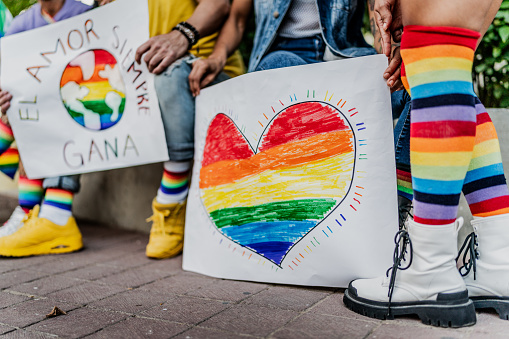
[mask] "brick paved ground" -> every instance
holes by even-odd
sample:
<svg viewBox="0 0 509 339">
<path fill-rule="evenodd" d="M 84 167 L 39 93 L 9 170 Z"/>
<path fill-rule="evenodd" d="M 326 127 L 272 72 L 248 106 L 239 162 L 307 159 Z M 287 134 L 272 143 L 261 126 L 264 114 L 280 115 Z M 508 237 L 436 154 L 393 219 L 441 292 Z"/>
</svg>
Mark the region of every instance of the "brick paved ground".
<svg viewBox="0 0 509 339">
<path fill-rule="evenodd" d="M 170 260 L 156 261 L 144 257 L 144 248 L 147 241 L 147 235 L 110 229 L 96 225 L 81 223 L 86 249 L 73 254 L 17 259 L 0 259 L 0 334 L 8 338 L 81 337 L 94 338 L 240 338 L 244 337 L 299 338 L 506 338 L 509 331 L 509 321 L 502 321 L 493 313 L 479 313 L 477 326 L 459 329 L 441 329 L 422 325 L 417 318 L 407 318 L 394 321 L 379 321 L 359 316 L 345 308 L 342 302 L 343 289 L 307 288 L 222 280 L 182 271 L 181 256 Z M 68 314 L 49 319 L 44 318 L 56 305 Z"/>
</svg>

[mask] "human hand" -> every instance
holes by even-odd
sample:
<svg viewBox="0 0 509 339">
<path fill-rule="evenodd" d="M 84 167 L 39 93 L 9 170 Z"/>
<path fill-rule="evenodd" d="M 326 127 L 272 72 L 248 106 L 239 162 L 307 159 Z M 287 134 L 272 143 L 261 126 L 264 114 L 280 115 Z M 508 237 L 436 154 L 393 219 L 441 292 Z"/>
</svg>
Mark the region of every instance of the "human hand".
<svg viewBox="0 0 509 339">
<path fill-rule="evenodd" d="M 382 42 L 382 50 L 385 55 L 390 58 L 391 54 L 391 34 L 395 42 L 401 41 L 402 31 L 402 26 L 403 28 L 401 11 L 398 0 L 375 0 L 375 7 L 374 7 L 376 23 L 380 31 Z"/>
<path fill-rule="evenodd" d="M 187 53 L 189 44 L 188 41 L 184 35 L 178 31 L 172 31 L 171 33 L 156 36 L 151 38 L 137 49 L 135 56 L 136 63 L 140 64 L 142 56 L 145 54 L 143 59 L 147 65 L 149 71 L 155 74 L 159 74 L 174 62 L 183 56 Z"/>
<path fill-rule="evenodd" d="M 8 92 L 0 89 L 0 110 L 2 114 L 3 115 L 1 116 L 6 115 L 7 111 L 10 107 L 10 103 L 12 99 L 12 95 Z"/>
<path fill-rule="evenodd" d="M 398 45 L 394 45 L 388 67 L 384 72 L 383 76 L 387 81 L 387 86 L 391 88 L 391 91 L 402 89 L 401 76 L 401 69 L 402 59 L 400 53 L 400 48 L 399 43 Z"/>
<path fill-rule="evenodd" d="M 195 97 L 200 94 L 200 89 L 203 88 L 212 82 L 215 78 L 222 70 L 224 68 L 225 62 L 222 58 L 214 57 L 212 56 L 207 59 L 199 59 L 192 63 L 192 70 L 189 76 L 189 84 L 192 95 Z"/>
</svg>

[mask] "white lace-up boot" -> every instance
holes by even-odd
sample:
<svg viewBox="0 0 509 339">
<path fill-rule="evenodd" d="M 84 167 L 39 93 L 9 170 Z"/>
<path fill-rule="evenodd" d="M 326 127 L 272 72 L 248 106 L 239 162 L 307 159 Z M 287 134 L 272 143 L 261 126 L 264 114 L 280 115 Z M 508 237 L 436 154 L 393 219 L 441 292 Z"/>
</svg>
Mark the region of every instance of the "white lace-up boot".
<svg viewBox="0 0 509 339">
<path fill-rule="evenodd" d="M 470 254 L 471 258 L 470 262 L 465 264 L 466 271 L 460 270 L 465 275 L 464 280 L 468 290 L 469 296 L 473 301 L 476 308 L 494 308 L 502 319 L 509 319 L 509 214 L 488 217 L 476 217 L 472 222 L 475 236 L 467 239 L 475 243 L 470 243 Z"/>
<path fill-rule="evenodd" d="M 379 319 L 391 319 L 399 315 L 417 314 L 424 324 L 446 327 L 458 327 L 476 324 L 476 316 L 474 306 L 468 295 L 465 284 L 457 269 L 456 262 L 458 232 L 464 222 L 461 217 L 452 224 L 444 225 L 428 225 L 420 224 L 412 220 L 408 221 L 408 232 L 401 230 L 396 237 L 396 248 L 394 258 L 395 263 L 392 269 L 384 276 L 372 279 L 360 279 L 352 281 L 345 292 L 344 301 L 347 307 L 360 314 Z"/>
<path fill-rule="evenodd" d="M 20 206 L 17 206 L 9 218 L 0 228 L 0 237 L 4 237 L 12 234 L 16 232 L 23 224 L 23 219 L 25 218 L 26 214 Z"/>
</svg>

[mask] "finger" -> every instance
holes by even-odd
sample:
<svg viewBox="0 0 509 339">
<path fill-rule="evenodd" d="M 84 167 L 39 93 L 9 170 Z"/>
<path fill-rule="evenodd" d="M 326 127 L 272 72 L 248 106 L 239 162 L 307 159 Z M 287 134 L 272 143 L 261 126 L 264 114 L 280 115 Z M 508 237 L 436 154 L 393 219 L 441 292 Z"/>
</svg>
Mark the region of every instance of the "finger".
<svg viewBox="0 0 509 339">
<path fill-rule="evenodd" d="M 159 64 L 164 57 L 163 55 L 157 52 L 153 49 L 150 50 L 150 51 L 146 53 L 144 58 L 143 59 L 145 62 L 150 72 Z"/>
<path fill-rule="evenodd" d="M 203 88 L 210 84 L 215 78 L 217 74 L 213 73 L 210 73 L 204 78 L 200 84 L 200 87 Z"/>
<path fill-rule="evenodd" d="M 388 80 L 387 83 L 388 86 L 392 88 L 398 81 L 400 79 L 401 73 L 401 68 L 397 68 L 395 71 Z"/>
<path fill-rule="evenodd" d="M 191 91 L 193 94 L 193 96 L 197 96 L 199 94 L 200 90 L 200 81 L 204 75 L 206 71 L 206 67 L 201 63 L 197 62 L 192 63 L 193 67 L 193 68 L 189 76 L 189 82 Z"/>
<path fill-rule="evenodd" d="M 390 60 L 389 65 L 385 71 L 384 72 L 384 78 L 387 79 L 393 75 L 399 68 L 400 70 L 401 62 L 401 58 L 394 58 Z"/>
<path fill-rule="evenodd" d="M 383 13 L 375 12 L 376 21 L 377 25 L 379 28 L 382 40 L 382 49 L 384 54 L 388 57 L 390 57 L 390 53 L 391 37 L 389 32 L 383 27 L 387 26 L 388 28 L 387 21 L 392 19 L 392 17 L 389 11 L 385 17 Z"/>
<path fill-rule="evenodd" d="M 151 41 L 149 40 L 143 44 L 136 50 L 135 59 L 138 64 L 141 64 L 141 59 L 143 54 L 150 50 L 151 45 Z"/>
<path fill-rule="evenodd" d="M 176 59 L 173 53 L 170 53 L 166 55 L 152 72 L 152 73 L 156 74 L 160 74 L 161 73 L 176 60 Z"/>
<path fill-rule="evenodd" d="M 2 113 L 5 114 L 6 114 L 8 110 L 10 107 L 10 102 L 6 102 L 8 103 L 5 103 L 0 106 L 1 108 Z"/>
</svg>

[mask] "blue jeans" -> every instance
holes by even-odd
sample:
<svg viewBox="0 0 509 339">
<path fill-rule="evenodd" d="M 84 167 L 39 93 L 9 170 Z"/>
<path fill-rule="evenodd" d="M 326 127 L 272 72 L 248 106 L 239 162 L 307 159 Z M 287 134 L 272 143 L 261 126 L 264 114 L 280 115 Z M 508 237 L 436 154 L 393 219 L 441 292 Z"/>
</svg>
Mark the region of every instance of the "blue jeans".
<svg viewBox="0 0 509 339">
<path fill-rule="evenodd" d="M 281 68 L 286 67 L 304 65 L 314 63 L 322 62 L 325 49 L 325 44 L 320 34 L 312 37 L 299 39 L 277 38 L 266 56 L 264 56 L 255 70 L 256 71 Z"/>
<path fill-rule="evenodd" d="M 325 45 L 320 35 L 315 37 L 300 39 L 290 39 L 278 38 L 274 43 L 270 51 L 260 62 L 255 71 L 256 71 L 303 65 L 314 63 L 322 62 Z M 410 139 L 410 112 L 411 100 L 409 94 L 404 90 L 396 91 L 391 94 L 392 114 L 393 119 L 399 119 L 394 131 L 396 162 L 398 168 L 409 170 L 410 164 L 410 149 L 409 145 Z"/>
<path fill-rule="evenodd" d="M 394 130 L 396 165 L 397 168 L 410 173 L 410 121 L 411 99 L 406 90 L 402 90 L 393 93 L 391 99 L 392 102 L 393 118 L 398 118 L 394 116 L 395 111 L 401 113 Z"/>
<path fill-rule="evenodd" d="M 155 87 L 158 97 L 166 138 L 168 153 L 171 161 L 188 161 L 193 159 L 194 155 L 194 135 L 195 113 L 195 99 L 192 95 L 189 86 L 188 77 L 192 69 L 192 64 L 197 58 L 193 56 L 187 56 L 178 60 L 171 65 L 162 73 L 155 77 Z M 224 73 L 220 73 L 210 85 L 216 84 L 230 78 Z"/>
<path fill-rule="evenodd" d="M 67 190 L 75 193 L 79 192 L 80 188 L 80 175 L 72 175 L 70 176 L 53 177 L 44 179 L 43 184 L 43 188 L 46 189 L 51 188 L 55 188 Z"/>
</svg>

